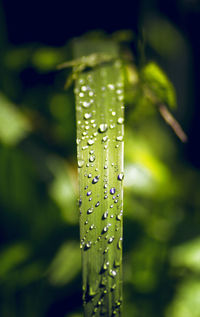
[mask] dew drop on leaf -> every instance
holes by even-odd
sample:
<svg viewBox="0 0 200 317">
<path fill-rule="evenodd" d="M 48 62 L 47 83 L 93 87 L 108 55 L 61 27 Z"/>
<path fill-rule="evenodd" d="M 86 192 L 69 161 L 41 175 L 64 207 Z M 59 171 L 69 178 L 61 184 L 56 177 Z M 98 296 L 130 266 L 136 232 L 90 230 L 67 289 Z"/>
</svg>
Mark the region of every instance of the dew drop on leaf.
<svg viewBox="0 0 200 317">
<path fill-rule="evenodd" d="M 117 245 L 118 249 L 122 249 L 122 238 L 119 238 Z"/>
<path fill-rule="evenodd" d="M 120 117 L 119 119 L 118 117 L 117 123 L 119 124 L 123 124 L 124 120 L 124 118 Z"/>
<path fill-rule="evenodd" d="M 118 178 L 119 181 L 122 181 L 124 177 L 124 174 L 122 173 L 120 173 L 117 178 Z"/>
<path fill-rule="evenodd" d="M 89 208 L 87 211 L 88 215 L 89 214 L 93 213 L 94 209 L 93 208 Z"/>
<path fill-rule="evenodd" d="M 117 272 L 116 271 L 111 269 L 109 272 L 109 275 L 114 278 L 117 274 Z"/>
<path fill-rule="evenodd" d="M 78 161 L 78 166 L 79 168 L 83 167 L 83 166 L 85 162 L 84 160 L 80 159 Z"/>
<path fill-rule="evenodd" d="M 108 125 L 104 123 L 103 123 L 99 125 L 99 132 L 102 133 L 106 132 L 108 128 Z"/>
<path fill-rule="evenodd" d="M 110 189 L 110 194 L 113 195 L 115 194 L 116 190 L 114 187 Z"/>
<path fill-rule="evenodd" d="M 89 119 L 93 116 L 92 115 L 91 113 L 85 113 L 84 115 L 84 119 L 88 120 Z"/>
<path fill-rule="evenodd" d="M 93 155 L 94 156 L 90 156 L 89 159 L 90 162 L 94 162 L 95 160 L 95 156 Z"/>
<path fill-rule="evenodd" d="M 93 145 L 94 144 L 94 140 L 90 139 L 89 139 L 87 143 L 89 145 Z"/>
<path fill-rule="evenodd" d="M 123 136 L 118 136 L 116 139 L 116 140 L 121 142 L 122 140 L 123 142 Z"/>
<path fill-rule="evenodd" d="M 99 176 L 95 176 L 92 181 L 92 184 L 96 184 L 99 180 Z"/>
<path fill-rule="evenodd" d="M 108 239 L 108 243 L 111 244 L 113 242 L 114 238 L 115 237 L 111 237 Z"/>
<path fill-rule="evenodd" d="M 106 211 L 105 213 L 104 211 L 103 218 L 104 219 L 106 219 L 108 216 L 108 211 Z"/>
</svg>

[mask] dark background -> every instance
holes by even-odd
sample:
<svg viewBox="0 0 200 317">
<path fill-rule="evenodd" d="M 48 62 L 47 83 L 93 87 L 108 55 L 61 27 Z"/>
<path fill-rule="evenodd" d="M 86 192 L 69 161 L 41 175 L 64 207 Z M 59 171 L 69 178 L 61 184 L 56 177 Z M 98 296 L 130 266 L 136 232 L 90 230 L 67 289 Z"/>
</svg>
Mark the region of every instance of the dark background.
<svg viewBox="0 0 200 317">
<path fill-rule="evenodd" d="M 135 34 L 140 35 L 143 27 L 142 22 L 145 16 L 151 13 L 165 17 L 174 24 L 187 39 L 191 54 L 190 67 L 190 74 L 192 82 L 192 86 L 190 94 L 190 110 L 191 117 L 186 127 L 189 140 L 187 147 L 187 154 L 188 158 L 194 165 L 199 167 L 200 161 L 200 150 L 197 144 L 200 136 L 199 111 L 200 89 L 199 91 L 200 73 L 200 65 L 199 61 L 200 49 L 200 39 L 199 35 L 200 25 L 200 5 L 198 0 L 190 0 L 166 1 L 158 0 L 126 1 L 122 3 L 117 3 L 106 1 L 100 2 L 88 1 L 58 1 L 54 2 L 38 1 L 20 1 L 2 0 L 2 8 L 4 12 L 8 35 L 9 42 L 15 45 L 34 42 L 46 44 L 54 46 L 60 46 L 65 44 L 67 40 L 81 35 L 91 30 L 103 30 L 109 33 L 122 29 L 129 29 L 134 30 Z"/>
</svg>

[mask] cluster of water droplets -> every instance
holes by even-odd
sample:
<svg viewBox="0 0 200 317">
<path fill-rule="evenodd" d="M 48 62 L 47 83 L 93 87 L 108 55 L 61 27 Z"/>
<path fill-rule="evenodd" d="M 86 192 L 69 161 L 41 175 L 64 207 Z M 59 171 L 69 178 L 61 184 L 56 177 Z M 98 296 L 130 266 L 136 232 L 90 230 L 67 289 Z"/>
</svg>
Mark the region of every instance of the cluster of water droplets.
<svg viewBox="0 0 200 317">
<path fill-rule="evenodd" d="M 80 211 L 81 239 L 80 246 L 85 256 L 95 254 L 101 254 L 102 261 L 99 267 L 99 279 L 96 288 L 102 290 L 100 293 L 93 288 L 87 289 L 86 284 L 84 287 L 85 291 L 85 302 L 94 299 L 96 304 L 93 313 L 94 317 L 99 311 L 103 313 L 105 298 L 109 291 L 115 292 L 117 281 L 121 279 L 122 241 L 122 217 L 123 213 L 122 196 L 122 182 L 124 177 L 123 170 L 123 125 L 124 121 L 123 114 L 123 85 L 120 80 L 114 83 L 105 81 L 100 88 L 96 87 L 95 78 L 91 74 L 79 78 L 75 89 L 76 99 L 77 127 L 77 141 L 78 157 L 79 179 L 81 180 L 79 205 Z M 121 305 L 120 298 L 113 305 L 113 316 L 117 315 Z M 99 75 L 103 78 L 105 74 L 103 72 Z M 116 64 L 116 69 L 120 66 Z"/>
</svg>

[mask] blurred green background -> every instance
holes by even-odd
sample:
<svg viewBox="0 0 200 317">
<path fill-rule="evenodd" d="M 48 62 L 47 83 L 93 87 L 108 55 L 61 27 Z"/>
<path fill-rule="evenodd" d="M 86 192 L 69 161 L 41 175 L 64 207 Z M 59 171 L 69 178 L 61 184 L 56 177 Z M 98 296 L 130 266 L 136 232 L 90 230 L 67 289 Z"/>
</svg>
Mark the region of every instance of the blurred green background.
<svg viewBox="0 0 200 317">
<path fill-rule="evenodd" d="M 199 77 L 197 59 L 199 48 L 198 26 L 200 14 L 199 2 L 192 0 L 169 1 L 170 9 L 160 1 L 135 1 L 135 11 L 130 12 L 130 8 L 125 4 L 109 9 L 105 14 L 103 4 L 98 16 L 86 8 L 75 11 L 75 4 L 65 8 L 56 4 L 47 6 L 38 2 L 0 1 L 0 219 L 0 317 L 82 317 L 81 264 L 79 244 L 78 211 L 77 201 L 78 193 L 76 154 L 75 108 L 72 88 L 65 92 L 63 88 L 67 72 L 55 72 L 55 66 L 62 61 L 71 59 L 70 39 L 87 31 L 98 29 L 110 32 L 125 28 L 132 30 L 132 41 L 129 47 L 134 52 L 136 66 L 153 60 L 163 68 L 175 86 L 178 106 L 173 112 L 189 136 L 188 145 L 182 144 L 158 114 L 153 113 L 140 95 L 135 100 L 129 89 L 125 97 L 126 112 L 124 219 L 124 317 L 200 317 L 200 208 L 199 135 L 198 117 Z M 69 19 L 70 12 L 76 12 L 73 22 Z M 113 9 L 115 14 L 110 17 Z"/>
</svg>

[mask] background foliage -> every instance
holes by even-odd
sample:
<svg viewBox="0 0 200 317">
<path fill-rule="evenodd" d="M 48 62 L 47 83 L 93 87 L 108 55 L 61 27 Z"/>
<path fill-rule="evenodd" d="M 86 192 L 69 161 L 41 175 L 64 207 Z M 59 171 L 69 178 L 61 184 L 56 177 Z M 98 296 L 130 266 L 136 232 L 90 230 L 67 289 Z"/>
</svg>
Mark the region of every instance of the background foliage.
<svg viewBox="0 0 200 317">
<path fill-rule="evenodd" d="M 59 73 L 54 70 L 56 65 L 62 61 L 71 59 L 70 42 L 65 40 L 82 33 L 76 25 L 74 31 L 63 31 L 63 37 L 56 37 L 59 32 L 53 34 L 48 17 L 47 24 L 42 28 L 39 13 L 35 18 L 40 27 L 35 26 L 37 32 L 27 33 L 20 28 L 21 24 L 12 18 L 12 13 L 16 8 L 12 1 L 3 1 L 0 7 L 0 196 L 1 221 L 0 226 L 1 245 L 0 250 L 0 316 L 5 317 L 58 316 L 80 317 L 82 312 L 81 287 L 81 267 L 79 245 L 77 175 L 76 156 L 75 111 L 72 87 L 67 93 L 63 88 L 68 71 Z M 199 295 L 200 291 L 200 219 L 199 170 L 198 129 L 196 123 L 198 111 L 196 107 L 198 94 L 195 89 L 199 75 L 194 73 L 197 42 L 189 35 L 192 28 L 190 20 L 184 25 L 181 19 L 194 16 L 199 9 L 196 1 L 181 1 L 168 12 L 158 1 L 141 1 L 141 5 L 136 4 L 135 22 L 131 25 L 128 7 L 121 11 L 130 23 L 112 24 L 120 28 L 129 27 L 133 32 L 121 32 L 114 35 L 120 41 L 131 41 L 129 45 L 134 53 L 135 58 L 134 63 L 140 69 L 152 59 L 164 69 L 174 84 L 177 94 L 178 108 L 173 110 L 175 115 L 184 127 L 189 136 L 189 144 L 183 146 L 152 106 L 139 90 L 135 91 L 128 86 L 125 97 L 126 113 L 124 238 L 124 316 L 143 317 L 157 316 L 174 317 L 195 317 L 200 315 Z M 105 27 L 97 22 L 84 27 L 90 29 L 99 28 L 113 31 L 105 18 Z M 143 36 L 138 36 L 134 23 L 143 27 Z M 135 72 L 129 68 L 127 74 L 133 82 L 138 80 L 134 76 Z M 48 25 L 52 34 L 45 37 L 45 31 Z M 27 13 L 25 21 L 30 32 L 28 19 L 31 15 Z M 166 103 L 174 103 L 169 94 Z M 142 73 L 148 78 L 148 69 Z M 18 33 L 14 35 L 15 26 Z"/>
</svg>

